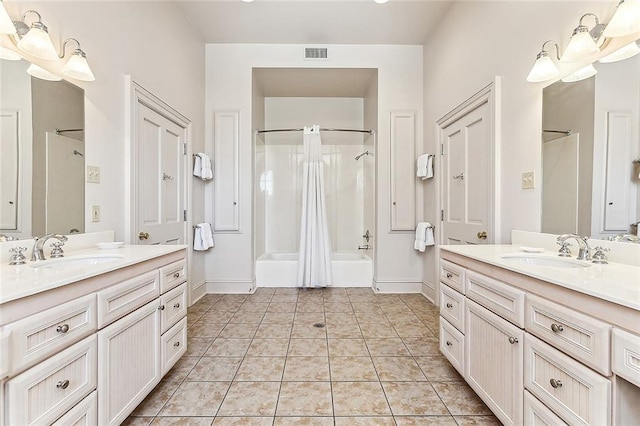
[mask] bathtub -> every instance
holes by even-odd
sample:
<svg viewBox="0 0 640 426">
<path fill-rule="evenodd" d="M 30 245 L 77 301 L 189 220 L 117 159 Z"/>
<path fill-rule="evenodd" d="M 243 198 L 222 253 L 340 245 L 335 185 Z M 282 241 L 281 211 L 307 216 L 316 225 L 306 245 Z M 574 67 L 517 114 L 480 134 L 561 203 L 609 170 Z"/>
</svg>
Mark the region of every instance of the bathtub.
<svg viewBox="0 0 640 426">
<path fill-rule="evenodd" d="M 256 287 L 297 287 L 298 253 L 266 253 L 259 257 L 256 263 Z M 332 254 L 333 287 L 371 287 L 373 278 L 372 260 L 365 253 L 336 253 Z"/>
</svg>

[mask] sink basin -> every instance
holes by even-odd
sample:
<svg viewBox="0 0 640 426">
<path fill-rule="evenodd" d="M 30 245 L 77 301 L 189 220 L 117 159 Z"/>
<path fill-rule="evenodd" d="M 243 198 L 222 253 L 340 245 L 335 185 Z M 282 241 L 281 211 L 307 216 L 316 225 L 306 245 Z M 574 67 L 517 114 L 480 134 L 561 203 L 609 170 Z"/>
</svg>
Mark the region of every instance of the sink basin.
<svg viewBox="0 0 640 426">
<path fill-rule="evenodd" d="M 545 255 L 519 254 L 509 254 L 501 256 L 501 258 L 508 261 L 529 265 L 545 266 L 559 268 L 583 268 L 592 267 L 591 263 L 568 258 L 556 257 Z"/>
<path fill-rule="evenodd" d="M 102 255 L 96 254 L 94 255 L 80 255 L 47 260 L 34 263 L 29 266 L 32 268 L 42 268 L 59 270 L 66 269 L 71 269 L 90 266 L 122 259 L 123 255 L 116 254 Z"/>
</svg>

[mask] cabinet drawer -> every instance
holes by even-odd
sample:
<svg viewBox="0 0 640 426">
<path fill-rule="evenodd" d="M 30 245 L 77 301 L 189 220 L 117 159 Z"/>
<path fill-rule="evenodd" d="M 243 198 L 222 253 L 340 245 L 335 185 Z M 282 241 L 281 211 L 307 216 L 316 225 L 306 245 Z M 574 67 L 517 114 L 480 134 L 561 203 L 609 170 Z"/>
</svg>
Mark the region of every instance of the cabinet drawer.
<svg viewBox="0 0 640 426">
<path fill-rule="evenodd" d="M 10 331 L 9 345 L 10 359 L 9 371 L 13 373 L 33 365 L 41 361 L 78 341 L 97 330 L 96 303 L 95 295 L 91 294 L 55 307 L 7 325 L 3 330 Z"/>
<path fill-rule="evenodd" d="M 97 424 L 97 391 L 94 391 L 86 397 L 63 416 L 55 422 L 52 426 L 93 426 Z"/>
<path fill-rule="evenodd" d="M 525 293 L 499 281 L 471 271 L 466 271 L 466 296 L 507 320 L 522 328 L 524 327 L 524 309 Z"/>
<path fill-rule="evenodd" d="M 629 381 L 640 388 L 640 336 L 639 336 L 614 328 L 612 339 L 612 368 L 613 372 Z"/>
<path fill-rule="evenodd" d="M 162 295 L 160 299 L 161 307 L 160 305 L 161 313 L 161 329 L 163 333 L 185 316 L 187 312 L 186 299 L 186 283 L 183 283 L 182 285 Z"/>
<path fill-rule="evenodd" d="M 56 420 L 96 388 L 97 378 L 97 348 L 95 334 L 33 367 L 10 380 L 6 384 L 7 424 L 14 425 L 49 424 Z"/>
<path fill-rule="evenodd" d="M 440 350 L 458 372 L 465 378 L 464 369 L 464 336 L 450 324 L 446 320 L 441 317 L 440 324 Z"/>
<path fill-rule="evenodd" d="M 525 361 L 524 382 L 527 389 L 565 421 L 571 424 L 594 425 L 610 425 L 611 413 L 611 382 L 607 379 L 526 332 L 525 339 Z"/>
<path fill-rule="evenodd" d="M 460 293 L 465 294 L 465 290 L 464 286 L 465 280 L 465 269 L 457 265 L 442 259 L 440 261 L 440 281 L 446 284 Z"/>
<path fill-rule="evenodd" d="M 565 425 L 566 423 L 530 393 L 525 390 L 524 393 L 524 426 L 550 426 Z"/>
<path fill-rule="evenodd" d="M 98 292 L 98 327 L 102 328 L 116 320 L 126 315 L 141 306 L 156 298 L 160 295 L 160 282 L 158 271 L 154 270 L 135 277 Z"/>
<path fill-rule="evenodd" d="M 526 330 L 566 353 L 607 376 L 611 376 L 610 357 L 610 325 L 598 320 L 547 300 L 530 294 L 527 298 L 525 326 Z"/>
<path fill-rule="evenodd" d="M 160 268 L 161 289 L 161 293 L 164 293 L 169 290 L 186 281 L 186 261 L 187 260 L 183 259 Z"/>
<path fill-rule="evenodd" d="M 443 284 L 444 285 L 440 285 L 440 315 L 463 334 L 465 330 L 464 325 L 464 309 L 465 297 L 461 294 L 455 291 Z"/>
<path fill-rule="evenodd" d="M 187 322 L 186 318 L 183 318 L 161 337 L 161 343 L 162 376 L 164 376 L 182 356 L 187 351 Z"/>
</svg>

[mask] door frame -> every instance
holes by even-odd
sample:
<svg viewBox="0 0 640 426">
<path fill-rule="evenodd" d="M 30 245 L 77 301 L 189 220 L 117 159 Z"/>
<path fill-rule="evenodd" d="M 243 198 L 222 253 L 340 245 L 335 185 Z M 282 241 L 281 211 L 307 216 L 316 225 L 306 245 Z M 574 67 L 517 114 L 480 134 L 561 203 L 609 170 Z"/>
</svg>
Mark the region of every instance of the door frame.
<svg viewBox="0 0 640 426">
<path fill-rule="evenodd" d="M 192 190 L 188 167 L 190 163 L 186 160 L 191 158 L 191 144 L 192 124 L 190 120 L 135 81 L 131 75 L 125 75 L 125 168 L 124 172 L 125 178 L 125 208 L 124 241 L 128 244 L 137 244 L 134 236 L 137 232 L 138 214 L 139 214 L 136 202 L 138 194 L 138 180 L 135 166 L 137 162 L 137 108 L 140 103 L 171 121 L 184 130 L 185 134 L 186 152 L 183 170 L 183 177 L 185 184 L 183 190 L 184 196 L 183 203 L 187 214 L 184 222 L 183 233 L 185 244 L 190 245 L 190 235 L 187 231 L 191 221 L 191 214 L 188 204 Z"/>
<path fill-rule="evenodd" d="M 440 183 L 437 188 L 437 198 L 440 212 L 444 207 L 444 183 L 442 151 L 444 142 L 445 128 L 484 104 L 488 104 L 489 112 L 490 151 L 489 174 L 491 184 L 488 189 L 490 199 L 489 203 L 488 220 L 488 239 L 487 244 L 493 244 L 501 241 L 500 212 L 500 145 L 501 133 L 500 86 L 501 78 L 497 75 L 493 81 L 487 85 L 439 119 L 436 123 L 438 128 L 438 146 L 441 155 L 438 155 L 438 176 Z M 439 245 L 444 243 L 444 232 L 439 232 Z M 443 230 L 443 221 L 440 219 L 440 229 Z"/>
</svg>

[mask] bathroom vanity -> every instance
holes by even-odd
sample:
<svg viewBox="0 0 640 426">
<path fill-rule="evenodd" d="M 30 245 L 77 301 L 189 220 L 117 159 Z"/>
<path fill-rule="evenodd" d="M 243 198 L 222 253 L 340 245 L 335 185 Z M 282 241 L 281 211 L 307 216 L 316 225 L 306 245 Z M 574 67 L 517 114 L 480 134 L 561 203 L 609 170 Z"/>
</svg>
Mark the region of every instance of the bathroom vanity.
<svg viewBox="0 0 640 426">
<path fill-rule="evenodd" d="M 13 425 L 48 424 L 114 425 L 121 424 L 186 351 L 187 274 L 185 246 L 125 246 L 114 250 L 89 249 L 67 254 L 65 258 L 13 266 L 3 263 L 0 267 L 1 284 L 0 291 L 0 424 Z"/>
<path fill-rule="evenodd" d="M 440 265 L 440 350 L 474 390 L 504 424 L 516 425 L 565 424 L 599 425 L 618 424 L 636 424 L 640 415 L 640 267 L 618 263 L 599 265 L 570 259 L 558 260 L 555 253 L 531 254 L 523 253 L 518 246 L 442 246 Z"/>
</svg>

